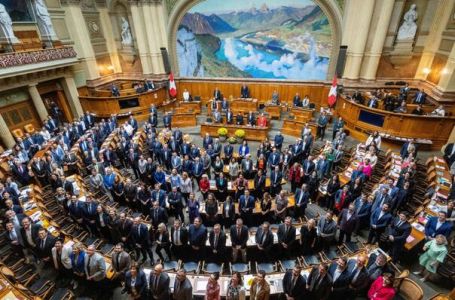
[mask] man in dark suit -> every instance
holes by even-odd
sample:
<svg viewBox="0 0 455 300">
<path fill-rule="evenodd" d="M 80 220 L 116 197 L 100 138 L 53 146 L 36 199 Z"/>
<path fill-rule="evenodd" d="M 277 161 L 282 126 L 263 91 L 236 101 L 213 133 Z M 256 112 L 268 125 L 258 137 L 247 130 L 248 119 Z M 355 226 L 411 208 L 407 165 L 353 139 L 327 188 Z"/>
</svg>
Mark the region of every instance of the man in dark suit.
<svg viewBox="0 0 455 300">
<path fill-rule="evenodd" d="M 192 300 L 193 298 L 193 290 L 192 285 L 190 281 L 186 276 L 186 272 L 185 269 L 181 269 L 177 271 L 176 277 L 174 283 L 172 299 L 175 300 Z"/>
<path fill-rule="evenodd" d="M 243 125 L 244 123 L 244 118 L 242 113 L 240 112 L 236 115 L 235 120 L 236 118 L 236 125 Z"/>
<path fill-rule="evenodd" d="M 86 200 L 83 214 L 84 224 L 87 228 L 89 231 L 91 235 L 95 235 L 95 237 L 98 233 L 98 231 L 96 225 L 96 219 L 98 216 L 97 209 L 98 203 L 93 199 L 91 195 L 86 196 Z"/>
<path fill-rule="evenodd" d="M 353 299 L 358 296 L 361 296 L 365 294 L 366 290 L 369 286 L 369 281 L 368 274 L 367 270 L 365 266 L 366 265 L 367 257 L 363 255 L 358 256 L 356 261 L 351 263 L 352 259 L 348 263 L 348 270 L 350 273 L 350 281 L 348 293 L 348 298 Z M 350 267 L 352 264 L 352 268 Z"/>
<path fill-rule="evenodd" d="M 327 300 L 331 292 L 332 282 L 331 278 L 328 274 L 328 264 L 322 263 L 318 266 L 314 266 L 311 271 L 308 277 L 307 282 L 306 288 L 308 289 L 309 293 L 309 299 Z"/>
<path fill-rule="evenodd" d="M 272 196 L 273 197 L 281 192 L 282 186 L 282 182 L 283 174 L 278 165 L 271 171 L 270 180 L 270 193 Z"/>
<path fill-rule="evenodd" d="M 222 99 L 222 94 L 218 87 L 216 87 L 214 91 L 213 96 L 216 101 L 221 101 Z"/>
<path fill-rule="evenodd" d="M 452 230 L 452 223 L 447 221 L 447 213 L 443 211 L 439 211 L 437 217 L 430 217 L 425 226 L 425 235 L 426 239 L 433 239 L 439 234 L 445 235 L 448 239 Z"/>
<path fill-rule="evenodd" d="M 255 207 L 255 200 L 253 196 L 251 195 L 249 190 L 245 190 L 243 195 L 240 196 L 239 201 L 239 209 L 242 220 L 248 220 L 246 224 L 250 224 L 252 216 L 253 210 Z"/>
<path fill-rule="evenodd" d="M 170 279 L 167 273 L 163 272 L 163 265 L 158 264 L 154 267 L 154 271 L 150 274 L 149 281 L 150 295 L 151 299 L 162 300 L 170 300 Z"/>
<path fill-rule="evenodd" d="M 252 111 L 251 110 L 248 114 L 247 119 L 247 125 L 254 126 L 256 125 L 256 117 Z"/>
<path fill-rule="evenodd" d="M 286 258 L 289 258 L 292 254 L 295 249 L 294 248 L 296 240 L 296 231 L 295 227 L 292 226 L 292 218 L 289 216 L 287 216 L 284 221 L 284 224 L 280 224 L 278 228 L 278 243 L 280 251 Z"/>
<path fill-rule="evenodd" d="M 21 238 L 20 230 L 16 230 L 14 224 L 10 221 L 9 220 L 6 224 L 6 236 L 12 249 L 14 253 L 22 257 L 24 257 L 23 248 L 23 242 Z"/>
<path fill-rule="evenodd" d="M 305 215 L 305 211 L 309 202 L 310 198 L 310 193 L 309 195 L 307 184 L 303 183 L 305 184 L 302 184 L 301 188 L 297 189 L 295 195 L 295 218 L 302 217 L 302 219 Z"/>
<path fill-rule="evenodd" d="M 229 124 L 233 124 L 234 120 L 234 115 L 230 108 L 229 108 L 226 113 L 226 123 Z"/>
<path fill-rule="evenodd" d="M 346 299 L 347 294 L 351 277 L 347 267 L 347 262 L 348 262 L 346 257 L 340 257 L 337 261 L 332 263 L 329 268 L 329 273 L 332 279 L 332 293 L 329 299 Z"/>
<path fill-rule="evenodd" d="M 297 94 L 293 97 L 293 106 L 296 107 L 301 107 L 302 105 L 301 98 L 299 93 L 295 93 Z"/>
<path fill-rule="evenodd" d="M 370 218 L 370 231 L 368 237 L 367 243 L 370 244 L 374 243 L 380 240 L 380 236 L 385 230 L 392 218 L 391 214 L 389 212 L 389 203 L 383 203 L 382 207 L 378 207 L 372 214 Z"/>
<path fill-rule="evenodd" d="M 394 272 L 390 267 L 387 262 L 387 258 L 385 254 L 381 253 L 382 251 L 377 255 L 376 253 L 372 253 L 369 257 L 367 265 L 367 271 L 368 275 L 369 283 L 370 284 L 380 276 L 384 273 L 393 273 Z"/>
<path fill-rule="evenodd" d="M 136 253 L 136 259 L 138 262 L 141 252 L 142 254 L 142 258 L 141 265 L 147 260 L 147 253 L 149 257 L 152 264 L 155 261 L 151 247 L 149 232 L 146 225 L 142 223 L 141 217 L 136 217 L 133 221 L 133 226 L 131 227 L 131 231 L 130 235 L 132 243 L 134 246 Z"/>
<path fill-rule="evenodd" d="M 246 262 L 246 257 L 247 243 L 249 235 L 248 227 L 243 225 L 243 220 L 239 218 L 236 220 L 236 224 L 230 227 L 230 235 L 232 247 L 233 263 L 237 262 L 239 256 L 241 257 L 243 262 Z"/>
<path fill-rule="evenodd" d="M 185 258 L 185 252 L 187 248 L 188 244 L 188 232 L 186 228 L 182 227 L 182 221 L 178 219 L 176 219 L 175 218 L 173 227 L 171 229 L 171 237 L 172 253 L 176 260 L 184 260 Z"/>
<path fill-rule="evenodd" d="M 243 84 L 241 88 L 241 98 L 250 98 L 249 91 L 249 89 L 247 85 L 245 84 Z"/>
<path fill-rule="evenodd" d="M 282 134 L 281 135 L 281 131 L 280 131 L 275 135 L 274 140 L 274 148 L 275 146 L 277 150 L 281 151 L 282 146 L 283 144 L 284 138 Z"/>
<path fill-rule="evenodd" d="M 38 234 L 39 236 L 36 242 L 37 247 L 36 248 L 37 257 L 46 263 L 51 263 L 52 255 L 52 248 L 54 247 L 55 243 L 55 238 L 51 235 L 49 235 L 46 229 L 42 228 L 40 228 Z"/>
<path fill-rule="evenodd" d="M 270 225 L 268 222 L 264 222 L 256 231 L 255 240 L 257 248 L 256 259 L 258 261 L 269 261 L 271 258 L 271 252 L 274 238 L 272 233 L 270 229 Z"/>
<path fill-rule="evenodd" d="M 199 261 L 205 257 L 205 248 L 207 237 L 207 231 L 206 227 L 202 223 L 201 217 L 197 217 L 194 219 L 194 223 L 189 226 L 188 235 L 188 240 L 191 247 L 191 257 Z"/>
<path fill-rule="evenodd" d="M 183 206 L 183 198 L 180 192 L 178 192 L 177 187 L 173 187 L 171 192 L 168 195 L 168 200 L 170 208 L 171 214 L 174 214 L 175 217 L 180 219 L 180 220 L 184 221 Z"/>
<path fill-rule="evenodd" d="M 41 228 L 41 226 L 37 224 L 33 224 L 31 223 L 31 219 L 27 217 L 25 217 L 22 221 L 22 227 L 20 231 L 24 245 L 25 248 L 31 251 L 33 252 L 31 253 L 36 253 L 37 244 L 36 244 L 39 237 L 39 231 Z"/>
<path fill-rule="evenodd" d="M 131 259 L 129 253 L 125 251 L 124 252 L 123 243 L 118 243 L 114 248 L 114 250 L 111 258 L 112 264 L 112 269 L 114 272 L 113 278 L 117 280 L 123 281 L 125 277 L 126 272 L 129 271 L 131 264 Z"/>
<path fill-rule="evenodd" d="M 317 224 L 318 231 L 318 235 L 321 245 L 323 249 L 328 249 L 329 247 L 332 243 L 335 238 L 335 236 L 337 225 L 335 221 L 333 219 L 333 212 L 329 211 L 328 211 L 325 216 L 321 216 Z"/>
<path fill-rule="evenodd" d="M 345 235 L 346 237 L 346 243 L 349 243 L 351 240 L 351 236 L 355 229 L 357 222 L 357 215 L 355 209 L 355 205 L 354 203 L 350 203 L 347 209 L 346 208 L 342 209 L 338 219 L 338 225 L 340 230 L 339 233 L 339 238 L 338 243 L 342 245 L 344 238 Z"/>
<path fill-rule="evenodd" d="M 285 295 L 286 299 L 303 300 L 307 294 L 306 284 L 306 280 L 301 274 L 301 267 L 297 265 L 291 270 L 287 270 L 285 274 L 282 281 L 283 291 Z"/>
<path fill-rule="evenodd" d="M 304 171 L 304 182 L 307 183 L 309 179 L 310 175 L 315 169 L 316 166 L 314 162 L 313 161 L 313 156 L 309 155 L 308 158 L 303 161 L 302 167 Z"/>
<path fill-rule="evenodd" d="M 216 263 L 220 263 L 226 261 L 227 261 L 226 250 L 226 234 L 221 229 L 221 225 L 219 224 L 215 224 L 213 230 L 209 233 L 210 255 L 212 261 Z"/>
<path fill-rule="evenodd" d="M 129 246 L 130 246 L 131 238 L 130 240 L 131 229 L 133 225 L 132 221 L 125 216 L 127 215 L 123 212 L 119 214 L 119 218 L 116 222 L 115 227 L 118 228 L 119 232 L 120 240 L 124 245 Z"/>
<path fill-rule="evenodd" d="M 367 195 L 364 193 L 362 193 L 361 196 L 356 199 L 354 203 L 355 203 L 355 208 L 357 216 L 357 219 L 356 232 L 366 227 L 369 223 L 371 211 L 372 204 L 368 201 Z"/>
<path fill-rule="evenodd" d="M 381 188 L 376 191 L 372 208 L 372 212 L 381 207 L 382 207 L 382 205 L 386 203 L 389 204 L 389 208 L 391 206 L 392 202 L 391 198 L 389 194 L 389 187 L 387 186 L 382 186 Z"/>
<path fill-rule="evenodd" d="M 157 230 L 159 224 L 162 223 L 167 224 L 168 218 L 166 211 L 163 207 L 161 207 L 158 201 L 154 201 L 152 206 L 150 210 L 150 215 L 151 223 L 155 231 L 156 230 Z"/>
<path fill-rule="evenodd" d="M 163 117 L 163 123 L 165 128 L 167 128 L 171 129 L 172 123 L 172 114 L 169 112 L 167 112 Z"/>
<path fill-rule="evenodd" d="M 26 165 L 19 162 L 21 161 L 17 160 L 16 160 L 14 164 L 11 168 L 11 170 L 16 180 L 22 184 L 23 185 L 28 185 L 30 182 L 31 178 L 29 174 L 29 171 Z"/>
<path fill-rule="evenodd" d="M 391 223 L 388 237 L 387 241 L 387 245 L 381 246 L 382 243 L 380 242 L 380 248 L 385 249 L 390 248 L 390 252 L 392 259 L 394 263 L 398 262 L 401 253 L 403 249 L 406 242 L 407 237 L 411 234 L 412 227 L 408 221 L 408 216 L 406 212 L 401 212 Z"/>
<path fill-rule="evenodd" d="M 426 96 L 427 96 L 424 90 L 419 90 L 416 94 L 413 101 L 414 104 L 421 104 L 421 105 L 425 104 L 426 100 Z"/>
</svg>

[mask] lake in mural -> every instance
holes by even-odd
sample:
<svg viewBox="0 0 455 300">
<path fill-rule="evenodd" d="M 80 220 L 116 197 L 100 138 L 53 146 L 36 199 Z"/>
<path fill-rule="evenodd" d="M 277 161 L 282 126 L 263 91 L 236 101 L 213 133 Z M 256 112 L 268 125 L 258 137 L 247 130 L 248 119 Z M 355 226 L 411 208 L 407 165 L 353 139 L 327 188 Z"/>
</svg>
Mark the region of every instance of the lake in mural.
<svg viewBox="0 0 455 300">
<path fill-rule="evenodd" d="M 213 0 L 206 0 L 192 7 L 184 16 L 178 28 L 177 37 L 177 54 L 180 77 L 237 77 L 279 79 L 312 80 L 326 80 L 330 55 L 332 47 L 330 25 L 327 17 L 319 7 L 311 0 L 231 0 L 227 1 Z"/>
</svg>

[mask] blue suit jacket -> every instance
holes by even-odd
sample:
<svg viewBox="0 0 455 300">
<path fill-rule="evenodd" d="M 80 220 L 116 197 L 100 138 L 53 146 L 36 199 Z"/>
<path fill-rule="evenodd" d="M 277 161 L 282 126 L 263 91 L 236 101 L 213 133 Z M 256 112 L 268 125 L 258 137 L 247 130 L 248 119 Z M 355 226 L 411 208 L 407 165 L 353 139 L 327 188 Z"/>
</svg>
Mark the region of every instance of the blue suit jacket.
<svg viewBox="0 0 455 300">
<path fill-rule="evenodd" d="M 437 220 L 438 222 L 438 217 L 431 217 L 428 221 L 425 226 L 425 235 L 427 236 L 434 237 L 439 234 L 445 235 L 448 239 L 452 230 L 452 223 L 445 221 L 436 231 Z"/>
<path fill-rule="evenodd" d="M 306 208 L 309 201 L 310 195 L 308 191 L 304 192 L 300 189 L 297 189 L 295 195 L 295 200 L 297 206 L 299 203 L 301 208 Z M 302 192 L 303 194 L 301 201 L 300 199 Z M 300 202 L 298 201 L 300 200 Z"/>
<path fill-rule="evenodd" d="M 358 213 L 357 215 L 359 219 L 362 218 L 369 217 L 371 210 L 372 205 L 370 203 L 366 202 L 362 207 Z M 361 199 L 360 197 L 355 200 L 355 209 L 357 212 L 357 210 L 362 203 Z"/>
<path fill-rule="evenodd" d="M 392 219 L 392 216 L 389 212 L 385 213 L 379 220 L 379 216 L 381 211 L 381 209 L 379 208 L 375 210 L 371 216 L 370 220 L 371 224 L 369 225 L 376 225 L 376 229 L 379 229 L 384 228 L 389 224 Z"/>
</svg>

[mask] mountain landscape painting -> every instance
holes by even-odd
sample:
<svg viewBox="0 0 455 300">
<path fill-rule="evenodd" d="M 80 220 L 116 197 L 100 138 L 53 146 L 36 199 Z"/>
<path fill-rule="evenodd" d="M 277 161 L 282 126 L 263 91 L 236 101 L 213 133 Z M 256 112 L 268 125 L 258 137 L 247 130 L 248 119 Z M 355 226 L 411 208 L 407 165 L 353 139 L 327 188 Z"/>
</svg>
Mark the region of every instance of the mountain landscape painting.
<svg viewBox="0 0 455 300">
<path fill-rule="evenodd" d="M 180 77 L 232 77 L 307 80 L 326 80 L 332 44 L 331 31 L 328 19 L 319 6 L 310 0 L 207 0 L 199 3 L 190 9 L 183 17 L 177 31 L 177 54 Z"/>
</svg>

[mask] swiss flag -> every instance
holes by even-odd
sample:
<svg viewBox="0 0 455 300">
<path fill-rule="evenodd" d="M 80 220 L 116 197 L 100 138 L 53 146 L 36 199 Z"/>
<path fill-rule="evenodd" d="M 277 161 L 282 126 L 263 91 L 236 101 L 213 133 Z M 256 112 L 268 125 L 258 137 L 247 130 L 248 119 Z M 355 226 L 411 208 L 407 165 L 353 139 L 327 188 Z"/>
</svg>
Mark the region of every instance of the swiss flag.
<svg viewBox="0 0 455 300">
<path fill-rule="evenodd" d="M 177 91 L 173 73 L 171 72 L 169 76 L 169 93 L 171 97 L 175 98 L 177 95 Z"/>
<path fill-rule="evenodd" d="M 328 103 L 329 107 L 333 107 L 335 105 L 337 98 L 337 79 L 336 74 L 333 79 L 332 85 L 331 88 L 329 92 L 328 99 Z"/>
</svg>

